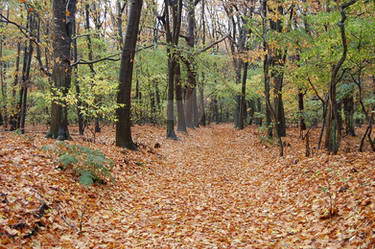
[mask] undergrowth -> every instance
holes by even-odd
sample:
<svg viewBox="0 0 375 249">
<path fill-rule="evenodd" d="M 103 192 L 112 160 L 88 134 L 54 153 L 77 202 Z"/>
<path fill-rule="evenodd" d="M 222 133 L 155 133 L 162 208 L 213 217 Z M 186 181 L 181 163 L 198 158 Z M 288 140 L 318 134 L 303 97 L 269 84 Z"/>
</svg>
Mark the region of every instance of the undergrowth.
<svg viewBox="0 0 375 249">
<path fill-rule="evenodd" d="M 91 185 L 95 183 L 105 184 L 109 181 L 115 181 L 114 177 L 111 174 L 114 165 L 112 160 L 105 157 L 105 156 L 101 151 L 97 150 L 92 150 L 86 147 L 78 145 L 71 145 L 64 142 L 57 142 L 56 145 L 47 145 L 42 147 L 41 150 L 51 152 L 55 154 L 57 158 L 57 161 L 61 170 L 71 169 L 75 172 L 79 174 L 79 179 L 80 183 L 87 186 Z"/>
</svg>

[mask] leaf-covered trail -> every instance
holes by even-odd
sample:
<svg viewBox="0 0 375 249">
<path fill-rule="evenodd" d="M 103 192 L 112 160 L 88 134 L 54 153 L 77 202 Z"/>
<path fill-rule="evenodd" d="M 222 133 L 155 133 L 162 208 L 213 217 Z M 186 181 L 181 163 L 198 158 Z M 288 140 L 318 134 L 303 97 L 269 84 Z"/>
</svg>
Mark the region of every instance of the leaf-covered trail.
<svg viewBox="0 0 375 249">
<path fill-rule="evenodd" d="M 310 158 L 304 158 L 303 144 L 293 133 L 297 130 L 289 130 L 290 135 L 287 139 L 286 156 L 279 159 L 277 147 L 261 143 L 256 128 L 252 127 L 239 131 L 228 125 L 215 125 L 210 128 L 201 128 L 189 131 L 189 135 L 179 134 L 179 141 L 165 139 L 165 129 L 149 126 L 135 127 L 134 135 L 141 151 L 133 152 L 113 147 L 113 131 L 107 131 L 100 135 L 96 144 L 87 143 L 77 136 L 74 142 L 101 150 L 115 160 L 116 166 L 113 173 L 117 182 L 113 184 L 85 187 L 79 184 L 72 173 L 58 171 L 50 157 L 39 156 L 38 147 L 55 142 L 37 136 L 23 143 L 23 138 L 2 140 L 2 147 L 21 146 L 24 150 L 13 150 L 1 154 L 1 184 L 6 183 L 6 188 L 0 191 L 8 203 L 0 203 L 0 224 L 6 228 L 1 237 L 3 245 L 28 245 L 37 248 L 53 247 L 76 248 L 192 248 L 359 248 L 373 248 L 375 241 L 374 193 L 375 189 L 374 153 L 350 153 L 333 156 L 317 154 Z M 329 187 L 328 192 L 337 196 L 334 203 L 335 217 L 328 218 L 329 196 L 321 190 Z M 43 199 L 51 209 L 42 218 L 36 219 L 34 215 Z M 43 226 L 29 238 L 24 237 L 37 222 L 41 222 Z M 22 157 L 17 165 L 5 164 L 10 157 Z M 17 234 L 14 224 L 27 224 Z M 7 239 L 6 233 L 14 233 L 15 238 Z M 21 174 L 29 176 L 26 180 L 16 174 Z M 21 208 L 28 205 L 26 214 Z M 161 144 L 160 148 L 153 148 L 155 144 Z M 81 223 L 82 233 L 77 232 Z"/>
</svg>

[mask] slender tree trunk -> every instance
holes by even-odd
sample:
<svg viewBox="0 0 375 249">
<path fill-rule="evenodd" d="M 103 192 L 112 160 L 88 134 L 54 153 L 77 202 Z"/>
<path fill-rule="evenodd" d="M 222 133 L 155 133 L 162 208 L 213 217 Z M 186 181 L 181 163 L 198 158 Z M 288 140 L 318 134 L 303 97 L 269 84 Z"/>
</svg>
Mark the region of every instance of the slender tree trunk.
<svg viewBox="0 0 375 249">
<path fill-rule="evenodd" d="M 84 134 L 84 130 L 85 128 L 84 124 L 84 120 L 82 112 L 82 103 L 80 93 L 80 85 L 78 79 L 78 67 L 76 64 L 73 68 L 74 78 L 74 83 L 76 92 L 77 104 L 77 113 L 79 130 L 79 134 L 82 135 Z M 78 60 L 78 56 L 77 39 L 73 39 L 73 60 L 76 61 Z M 74 25 L 73 29 L 74 33 L 73 35 L 76 35 L 76 31 L 77 27 L 75 17 L 74 20 Z"/>
<path fill-rule="evenodd" d="M 341 17 L 339 24 L 340 30 L 343 49 L 342 55 L 340 59 L 337 63 L 332 69 L 330 86 L 329 95 L 327 123 L 325 146 L 331 154 L 332 153 L 337 154 L 340 144 L 341 134 L 341 130 L 339 129 L 336 94 L 336 88 L 337 82 L 339 78 L 338 74 L 340 69 L 346 58 L 347 54 L 347 46 L 345 30 L 345 24 L 346 16 L 345 9 L 356 2 L 356 0 L 350 0 L 352 1 L 343 4 L 339 6 Z"/>
<path fill-rule="evenodd" d="M 244 121 L 246 110 L 246 99 L 245 101 L 246 95 L 246 84 L 247 78 L 248 62 L 244 63 L 243 64 L 243 72 L 242 85 L 241 96 L 240 111 L 239 120 L 239 124 L 238 128 L 241 130 L 244 129 Z"/>
<path fill-rule="evenodd" d="M 263 43 L 264 49 L 267 53 L 264 58 L 264 74 L 265 90 L 266 104 L 271 116 L 272 115 L 274 123 L 278 122 L 277 121 L 277 116 L 271 104 L 270 99 L 270 77 L 269 73 L 270 69 L 269 70 L 270 65 L 271 53 L 268 43 L 267 36 L 268 31 L 267 22 L 267 0 L 262 0 L 261 2 L 262 6 L 262 10 L 263 32 Z M 278 141 L 280 149 L 280 151 L 279 155 L 282 156 L 284 155 L 283 143 L 281 137 L 275 124 L 274 125 L 274 126 Z"/>
<path fill-rule="evenodd" d="M 250 100 L 250 102 L 249 100 L 247 105 L 249 109 L 250 108 L 248 115 L 249 115 L 249 125 L 251 125 L 256 122 L 253 121 L 255 121 L 254 118 L 254 114 L 256 109 L 255 102 L 254 100 Z"/>
<path fill-rule="evenodd" d="M 22 72 L 22 79 L 20 91 L 19 96 L 19 100 L 18 105 L 19 111 L 17 125 L 17 129 L 20 129 L 21 133 L 24 133 L 27 105 L 27 99 L 28 87 L 30 80 L 30 74 L 31 64 L 33 52 L 33 46 L 32 41 L 25 42 L 24 53 L 23 65 Z M 36 22 L 35 18 L 36 18 L 32 12 L 28 12 L 28 22 L 27 27 L 30 29 L 31 33 L 34 33 L 36 28 Z"/>
<path fill-rule="evenodd" d="M 117 10 L 117 20 L 118 38 L 119 45 L 120 51 L 123 47 L 123 40 L 122 23 L 122 17 L 123 9 L 121 5 L 121 0 L 117 0 L 116 2 Z"/>
<path fill-rule="evenodd" d="M 20 64 L 21 46 L 20 42 L 18 42 L 17 45 L 17 51 L 16 64 L 16 68 L 14 74 L 15 77 L 14 80 L 12 92 L 13 103 L 16 104 L 15 102 L 16 96 L 16 88 L 19 83 L 19 76 Z M 17 112 L 14 107 L 11 112 L 10 115 L 9 123 L 10 125 L 10 130 L 12 131 L 17 129 Z"/>
<path fill-rule="evenodd" d="M 86 4 L 85 5 L 85 17 L 86 19 L 85 28 L 88 33 L 90 33 L 90 7 L 88 3 Z M 93 59 L 93 52 L 91 36 L 90 34 L 86 36 L 87 38 L 87 47 L 89 52 L 88 55 L 89 61 L 92 61 Z M 95 127 L 95 132 L 98 133 L 101 131 L 99 123 L 99 117 L 95 117 L 94 123 Z M 93 77 L 94 77 L 96 73 L 93 64 L 89 64 L 90 69 L 92 76 Z M 99 98 L 98 96 L 95 100 L 95 102 L 100 102 Z M 92 80 L 91 84 L 93 85 L 95 84 L 94 80 Z"/>
<path fill-rule="evenodd" d="M 300 138 L 304 137 L 303 136 L 303 131 L 306 130 L 306 126 L 304 118 L 304 95 L 301 88 L 299 88 L 298 98 L 299 110 L 299 115 L 300 123 L 299 121 L 300 133 Z"/>
<path fill-rule="evenodd" d="M 203 71 L 202 74 L 202 80 L 200 86 L 199 84 L 200 100 L 200 108 L 201 112 L 200 119 L 200 125 L 205 126 L 206 126 L 206 115 L 205 110 L 204 95 L 204 91 L 205 75 Z M 206 42 L 206 30 L 205 11 L 205 0 L 201 0 L 201 4 L 202 4 L 201 8 L 201 12 L 202 32 L 202 45 L 204 46 Z"/>
<path fill-rule="evenodd" d="M 3 125 L 5 130 L 7 129 L 8 121 L 8 115 L 6 97 L 7 99 L 7 92 L 6 94 L 7 88 L 6 83 L 4 80 L 4 75 L 5 67 L 2 59 L 3 49 L 3 44 L 5 36 L 4 35 L 1 30 L 0 37 L 0 82 L 1 86 L 2 106 L 2 110 L 0 113 L 1 118 L 1 122 L 0 125 Z M 1 28 L 2 28 L 1 24 L 0 27 Z M 1 10 L 0 13 L 2 12 Z"/>
<path fill-rule="evenodd" d="M 354 123 L 354 104 L 353 91 L 352 91 L 343 99 L 344 109 L 345 129 L 345 131 L 346 135 L 355 136 Z"/>
<path fill-rule="evenodd" d="M 131 90 L 133 70 L 133 64 L 137 39 L 138 35 L 143 0 L 130 0 L 130 10 L 127 27 L 125 41 L 122 53 L 120 72 L 120 80 L 119 91 L 117 97 L 117 103 L 124 105 L 117 109 L 117 118 L 118 120 L 116 126 L 116 146 L 123 147 L 134 150 L 136 147 L 132 140 L 131 131 Z"/>
<path fill-rule="evenodd" d="M 200 102 L 201 112 L 200 121 L 200 125 L 205 126 L 206 126 L 206 115 L 205 111 L 204 94 L 204 88 L 203 81 L 202 83 L 199 87 L 200 95 Z M 204 74 L 202 74 L 203 79 L 204 78 Z"/>
</svg>

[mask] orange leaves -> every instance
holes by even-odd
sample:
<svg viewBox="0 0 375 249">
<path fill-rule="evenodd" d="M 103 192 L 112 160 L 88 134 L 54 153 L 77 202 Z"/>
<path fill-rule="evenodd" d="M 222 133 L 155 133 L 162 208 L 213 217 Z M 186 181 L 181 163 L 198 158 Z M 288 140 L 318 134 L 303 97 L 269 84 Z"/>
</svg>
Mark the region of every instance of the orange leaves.
<svg viewBox="0 0 375 249">
<path fill-rule="evenodd" d="M 357 247 L 370 248 L 374 240 L 372 233 L 375 222 L 374 208 L 375 168 L 373 164 L 375 157 L 373 153 L 351 153 L 332 156 L 318 151 L 310 158 L 305 158 L 303 141 L 299 140 L 297 129 L 289 129 L 285 141 L 292 145 L 286 149 L 286 157 L 278 158 L 277 148 L 269 144 L 265 147 L 259 140 L 260 133 L 253 127 L 240 131 L 234 129 L 231 124 L 189 130 L 189 134 L 179 134 L 180 141 L 166 140 L 164 128 L 148 126 L 133 127 L 136 142 L 142 145 L 139 152 L 121 150 L 113 146 L 114 130 L 106 129 L 98 136 L 96 144 L 86 142 L 77 136 L 73 137 L 75 143 L 102 151 L 116 162 L 113 174 L 116 178 L 116 184 L 94 185 L 87 188 L 79 185 L 75 172 L 61 172 L 49 154 L 44 154 L 37 148 L 55 141 L 42 138 L 42 134 L 36 134 L 29 139 L 4 133 L 0 142 L 0 235 L 0 242 L 8 247 L 21 243 L 29 246 L 37 244 L 52 247 L 88 248 L 92 247 L 129 248 L 247 248 L 281 248 L 291 244 L 295 248 L 334 248 Z M 49 207 L 41 219 L 36 215 L 43 199 Z M 330 215 L 328 190 L 335 199 L 335 204 Z M 44 225 L 29 239 L 25 238 L 39 223 Z M 312 130 L 312 140 L 318 138 L 319 130 Z M 75 228 L 81 226 L 83 232 L 78 234 Z"/>
</svg>

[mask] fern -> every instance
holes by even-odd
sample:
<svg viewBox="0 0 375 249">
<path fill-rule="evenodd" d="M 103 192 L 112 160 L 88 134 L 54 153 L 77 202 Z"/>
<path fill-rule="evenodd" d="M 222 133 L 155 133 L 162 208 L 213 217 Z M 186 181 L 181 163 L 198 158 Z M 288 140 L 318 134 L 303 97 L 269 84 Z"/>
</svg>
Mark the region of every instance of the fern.
<svg viewBox="0 0 375 249">
<path fill-rule="evenodd" d="M 86 147 L 78 145 L 70 145 L 66 143 L 62 142 L 57 142 L 55 146 L 47 145 L 42 147 L 41 150 L 49 152 L 54 152 L 57 156 L 57 161 L 60 165 L 60 167 L 64 170 L 70 167 L 71 169 L 79 174 L 79 179 L 80 183 L 87 186 L 96 183 L 104 183 L 110 180 L 115 182 L 114 178 L 111 174 L 113 167 L 113 161 L 105 157 L 105 156 L 101 151 L 97 150 L 92 150 Z"/>
</svg>

